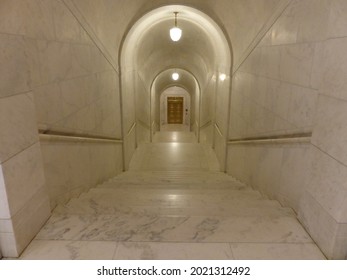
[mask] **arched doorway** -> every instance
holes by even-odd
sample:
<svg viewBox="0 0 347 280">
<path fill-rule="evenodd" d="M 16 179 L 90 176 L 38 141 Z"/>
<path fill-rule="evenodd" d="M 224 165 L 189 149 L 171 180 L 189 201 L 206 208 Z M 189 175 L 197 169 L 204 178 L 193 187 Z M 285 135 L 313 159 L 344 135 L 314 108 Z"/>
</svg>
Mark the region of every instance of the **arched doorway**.
<svg viewBox="0 0 347 280">
<path fill-rule="evenodd" d="M 190 131 L 191 98 L 189 93 L 184 89 L 180 87 L 174 86 L 175 87 L 170 87 L 163 91 L 160 97 L 160 130 L 162 130 L 166 127 L 170 125 L 176 125 L 176 127 L 181 127 L 181 129 L 179 130 Z"/>
<path fill-rule="evenodd" d="M 157 106 L 155 96 L 161 93 L 163 89 L 175 85 L 186 89 L 192 87 L 195 99 L 190 102 L 195 105 L 190 115 L 192 129 L 200 140 L 216 148 L 222 168 L 224 170 L 226 155 L 226 144 L 228 133 L 230 89 L 230 76 L 232 57 L 229 41 L 217 23 L 208 15 L 191 7 L 180 5 L 171 5 L 158 8 L 144 15 L 136 21 L 124 38 L 120 54 L 120 76 L 123 118 L 124 161 L 126 168 L 138 144 L 151 141 L 153 133 L 161 127 L 157 117 L 158 111 L 152 109 Z M 180 42 L 173 42 L 169 36 L 169 30 L 173 26 L 174 12 L 179 12 L 178 25 L 184 30 Z M 160 81 L 158 78 L 160 74 L 175 69 L 183 70 L 193 76 L 193 81 L 184 78 L 186 72 L 179 81 L 173 83 L 169 75 L 162 75 Z M 222 80 L 218 78 L 222 74 L 226 77 Z"/>
</svg>

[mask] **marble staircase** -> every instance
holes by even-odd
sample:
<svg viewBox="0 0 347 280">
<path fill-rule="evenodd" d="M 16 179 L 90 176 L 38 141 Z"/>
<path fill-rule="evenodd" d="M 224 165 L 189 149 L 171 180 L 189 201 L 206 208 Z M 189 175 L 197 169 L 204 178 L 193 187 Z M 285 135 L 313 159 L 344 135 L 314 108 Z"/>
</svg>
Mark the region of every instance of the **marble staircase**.
<svg viewBox="0 0 347 280">
<path fill-rule="evenodd" d="M 217 159 L 211 149 L 201 144 L 193 143 L 153 143 L 139 146 L 130 165 L 130 170 L 105 182 L 63 205 L 59 205 L 53 212 L 52 216 L 23 254 L 22 259 L 324 259 L 323 255 L 299 222 L 291 209 L 282 207 L 277 201 L 268 199 L 260 193 L 219 171 Z"/>
<path fill-rule="evenodd" d="M 192 171 L 159 171 L 153 172 L 129 171 L 106 182 L 64 205 L 58 206 L 54 211 L 52 217 L 36 238 L 37 241 L 94 242 L 115 242 L 117 245 L 114 258 L 138 258 L 151 259 L 162 258 L 166 259 L 175 258 L 230 259 L 243 257 L 243 250 L 254 253 L 252 258 L 271 258 L 320 259 L 324 257 L 297 220 L 294 212 L 288 208 L 284 208 L 276 201 L 265 198 L 260 193 L 220 172 Z M 261 255 L 256 254 L 260 249 Z"/>
</svg>

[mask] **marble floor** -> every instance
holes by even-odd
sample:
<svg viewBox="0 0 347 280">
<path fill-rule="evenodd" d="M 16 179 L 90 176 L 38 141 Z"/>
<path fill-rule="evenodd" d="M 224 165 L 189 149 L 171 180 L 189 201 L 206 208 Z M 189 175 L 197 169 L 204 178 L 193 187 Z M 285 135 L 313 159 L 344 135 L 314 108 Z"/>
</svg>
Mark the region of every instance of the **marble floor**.
<svg viewBox="0 0 347 280">
<path fill-rule="evenodd" d="M 257 192 L 219 171 L 217 158 L 211 149 L 201 144 L 197 144 L 193 134 L 186 131 L 174 132 L 164 131 L 156 134 L 155 143 L 144 144 L 138 148 L 130 166 L 130 170 L 90 190 L 65 205 L 59 205 L 54 211 L 52 216 L 22 255 L 21 259 L 193 259 L 212 259 L 217 260 L 240 259 L 325 259 L 323 255 L 296 218 L 295 214 L 291 209 L 281 207 L 277 201 L 267 199 Z"/>
</svg>

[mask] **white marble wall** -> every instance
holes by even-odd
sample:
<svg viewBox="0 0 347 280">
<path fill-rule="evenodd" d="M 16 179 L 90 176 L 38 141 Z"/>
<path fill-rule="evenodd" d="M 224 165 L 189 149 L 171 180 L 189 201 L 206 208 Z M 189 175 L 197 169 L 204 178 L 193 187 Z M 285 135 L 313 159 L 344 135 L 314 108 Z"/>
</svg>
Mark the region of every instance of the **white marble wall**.
<svg viewBox="0 0 347 280">
<path fill-rule="evenodd" d="M 65 203 L 70 199 L 74 197 L 78 197 L 81 193 L 86 191 L 91 187 L 95 186 L 123 171 L 122 161 L 117 159 L 122 159 L 122 147 L 121 143 L 90 141 L 83 142 L 78 140 L 74 141 L 69 141 L 69 139 L 55 139 L 48 136 L 41 140 L 45 175 L 51 201 L 51 207 L 53 208 L 60 203 Z"/>
<path fill-rule="evenodd" d="M 82 25 L 70 11 L 63 1 L 44 1 L 42 5 L 47 13 L 53 17 L 51 29 L 55 31 L 49 38 L 36 40 L 38 61 L 37 66 L 41 76 L 40 84 L 33 88 L 33 92 L 39 128 L 61 133 L 66 132 L 84 135 L 94 135 L 122 139 L 120 112 L 119 77 L 112 65 L 94 40 L 90 38 Z M 122 157 L 121 153 L 113 151 L 106 152 L 101 150 L 109 150 L 109 145 L 103 148 L 99 145 L 74 144 L 57 142 L 53 141 L 42 143 L 42 150 L 44 161 L 44 167 L 47 185 L 53 207 L 59 202 L 63 202 L 102 181 L 119 173 Z M 68 170 L 68 172 L 57 176 L 63 170 Z M 108 166 L 105 170 L 96 166 Z M 102 159 L 100 155 L 106 156 Z"/>
<path fill-rule="evenodd" d="M 136 141 L 136 93 L 136 84 L 137 74 L 136 70 L 124 68 L 122 71 L 122 90 L 122 108 L 123 116 L 122 120 L 123 122 L 123 126 L 124 156 L 125 170 L 129 169 L 129 164 L 137 146 Z"/>
<path fill-rule="evenodd" d="M 48 129 L 86 134 L 94 134 L 121 138 L 120 119 L 119 90 L 117 73 L 66 6 L 63 1 L 43 0 L 5 0 L 1 2 L 0 17 L 0 61 L 2 66 L 0 70 L 0 155 L 1 174 L 0 195 L 1 206 L 0 213 L 0 240 L 3 256 L 14 257 L 20 253 L 35 235 L 50 214 L 50 201 L 47 194 L 48 188 L 53 206 L 61 195 L 66 197 L 65 191 L 70 194 L 81 187 L 82 183 L 76 178 L 84 164 L 89 164 L 90 183 L 98 182 L 117 173 L 117 168 L 112 172 L 103 170 L 98 166 L 110 165 L 114 167 L 122 163 L 122 158 L 119 153 L 111 159 L 111 152 L 108 158 L 100 160 L 100 154 L 108 154 L 103 147 L 89 146 L 89 162 L 78 162 L 85 155 L 85 151 L 77 151 L 68 145 L 58 150 L 63 155 L 67 155 L 70 170 L 66 177 L 58 179 L 47 163 L 55 165 L 58 171 L 62 168 L 63 161 L 52 162 L 57 155 L 49 152 L 46 145 L 41 151 L 38 134 L 38 127 Z M 58 184 L 61 179 L 67 180 L 65 185 Z"/>
<path fill-rule="evenodd" d="M 344 97 L 345 75 L 347 62 L 345 50 L 346 46 L 347 24 L 346 18 L 347 8 L 345 1 L 333 0 L 294 0 L 276 21 L 233 77 L 233 84 L 229 138 L 234 139 L 251 137 L 274 136 L 299 133 L 313 133 L 311 144 L 241 145 L 229 145 L 228 172 L 241 180 L 250 184 L 272 197 L 279 199 L 284 204 L 293 207 L 299 214 L 301 220 L 325 254 L 330 258 L 344 259 L 347 255 L 347 245 L 345 200 L 346 186 L 345 182 L 347 161 L 344 142 L 346 133 L 345 124 L 345 116 L 347 101 Z"/>
<path fill-rule="evenodd" d="M 138 144 L 150 142 L 150 136 L 151 114 L 150 109 L 151 111 L 151 105 L 150 90 L 149 88 L 142 78 L 138 73 L 136 76 L 136 85 L 135 83 L 136 88 L 135 90 L 136 94 L 135 98 L 136 108 L 136 120 L 137 124 L 136 131 L 137 142 Z"/>
<path fill-rule="evenodd" d="M 228 118 L 226 117 L 229 113 L 230 83 L 229 74 L 227 71 L 223 71 L 227 76 L 226 80 L 222 81 L 219 78 L 220 72 L 217 72 L 210 76 L 206 85 L 202 86 L 201 95 L 200 110 L 199 114 L 200 120 L 200 142 L 205 143 L 211 146 L 215 149 L 220 165 L 221 171 L 225 171 L 226 151 L 226 145 L 228 133 Z"/>
<path fill-rule="evenodd" d="M 41 75 L 38 68 L 39 62 L 37 50 L 37 42 L 34 38 L 41 38 L 49 37 L 51 30 L 45 25 L 52 20 L 50 15 L 46 15 L 39 3 L 24 1 L 2 1 L 0 12 L 0 61 L 2 66 L 0 70 L 0 210 L 0 243 L 3 257 L 17 257 L 35 235 L 50 215 L 50 208 L 48 196 L 46 192 L 40 147 L 38 136 L 34 99 L 32 89 L 41 83 Z M 31 16 L 36 11 L 36 17 Z M 31 22 L 27 21 L 30 16 Z"/>
</svg>

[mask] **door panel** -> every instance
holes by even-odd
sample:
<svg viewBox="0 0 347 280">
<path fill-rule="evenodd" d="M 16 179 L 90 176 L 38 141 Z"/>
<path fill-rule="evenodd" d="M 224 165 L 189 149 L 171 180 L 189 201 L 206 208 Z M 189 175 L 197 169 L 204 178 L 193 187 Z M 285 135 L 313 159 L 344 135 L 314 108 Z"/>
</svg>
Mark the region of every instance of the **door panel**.
<svg viewBox="0 0 347 280">
<path fill-rule="evenodd" d="M 167 100 L 167 118 L 168 124 L 183 124 L 183 97 L 168 97 Z"/>
</svg>

